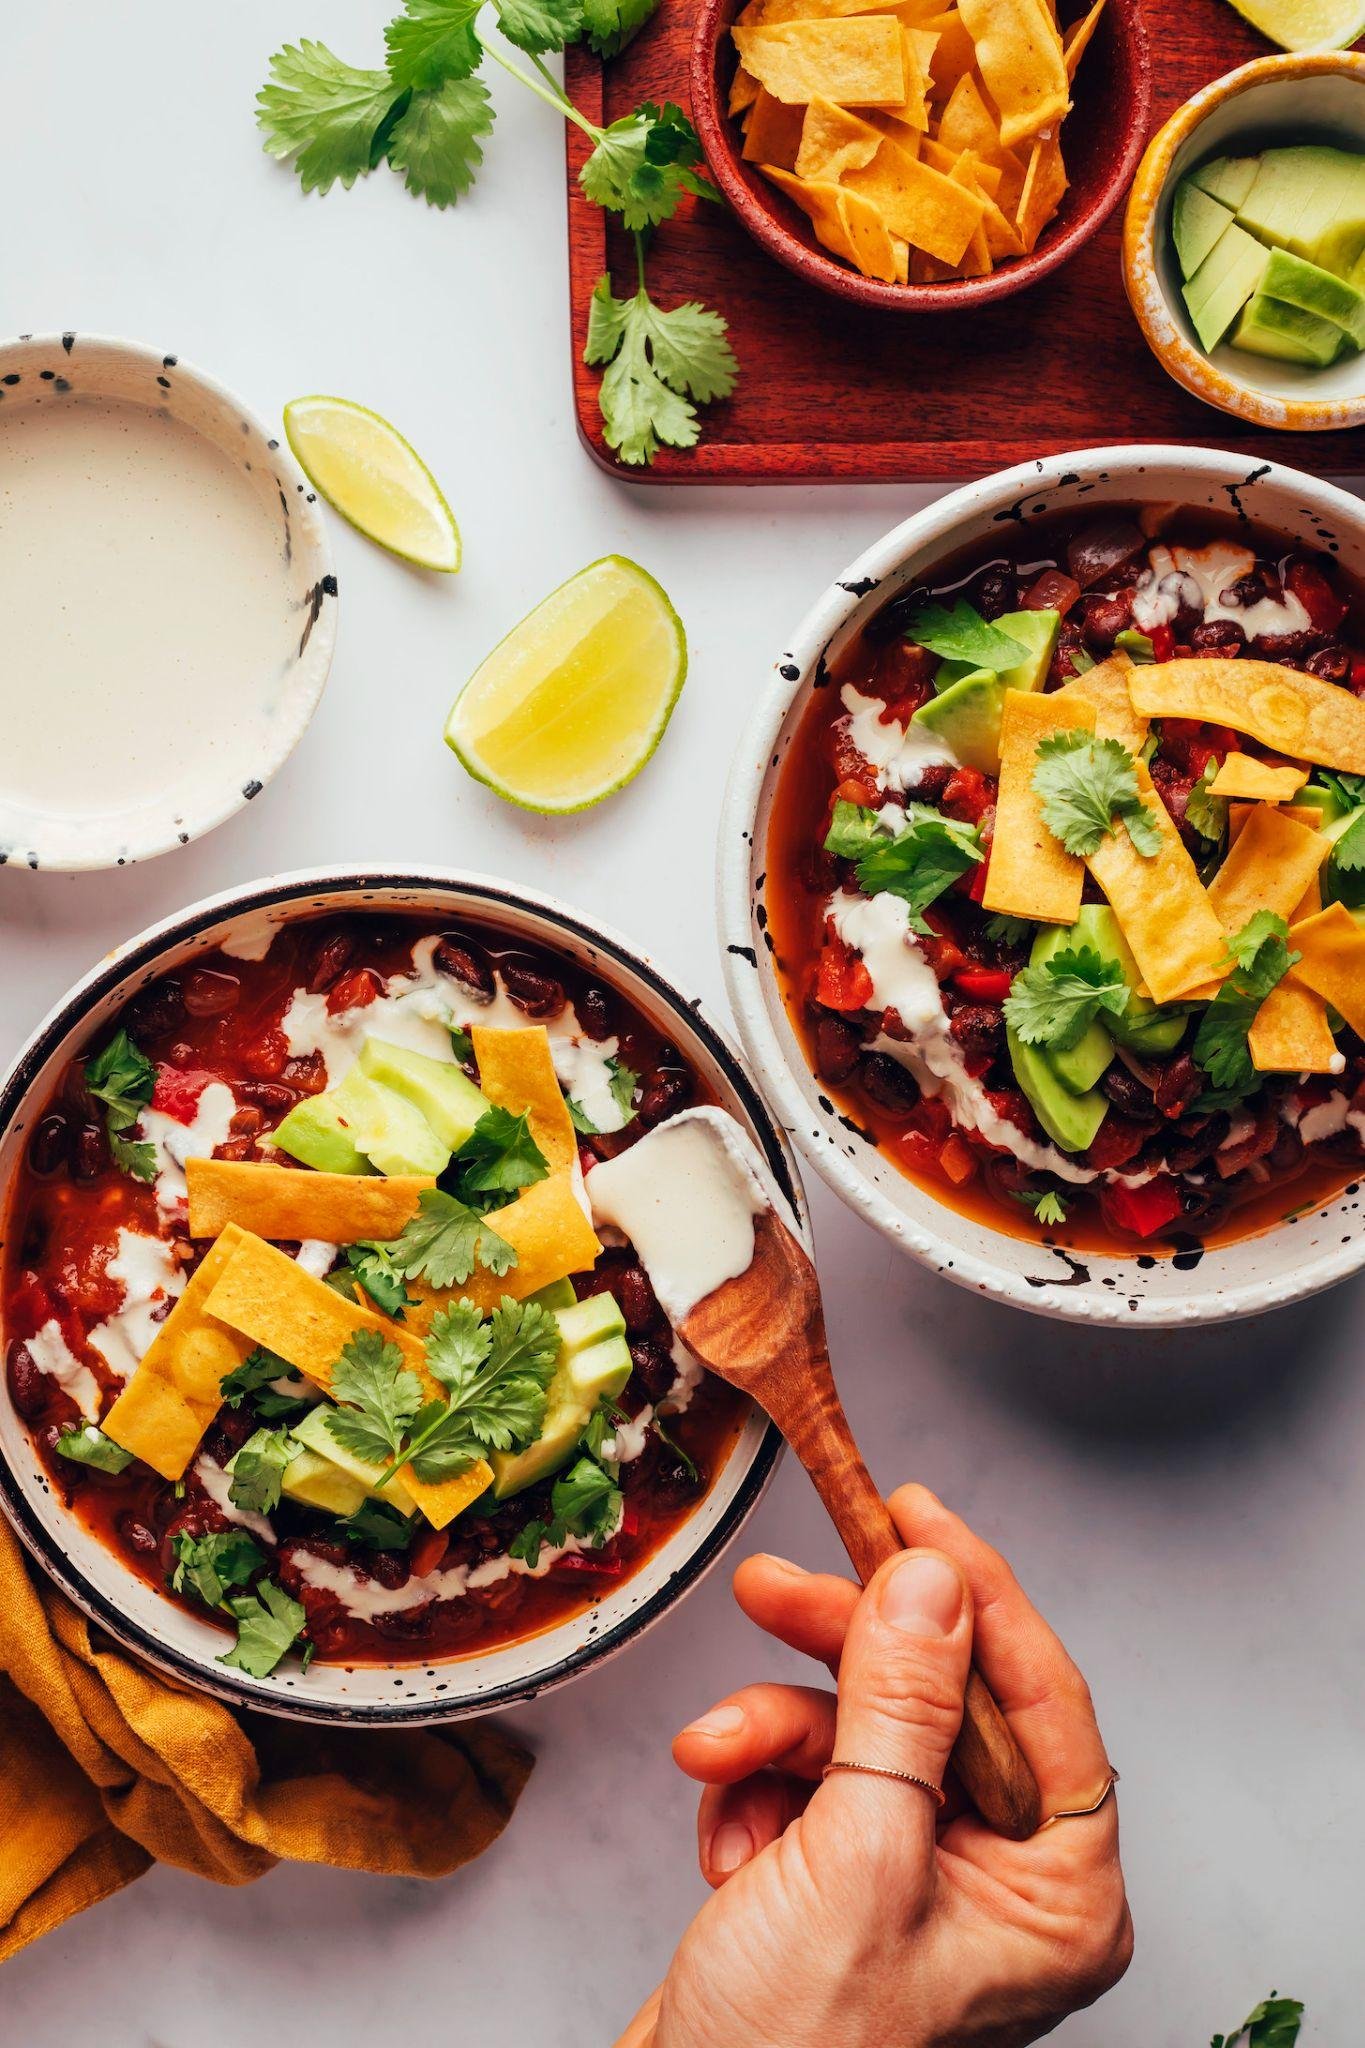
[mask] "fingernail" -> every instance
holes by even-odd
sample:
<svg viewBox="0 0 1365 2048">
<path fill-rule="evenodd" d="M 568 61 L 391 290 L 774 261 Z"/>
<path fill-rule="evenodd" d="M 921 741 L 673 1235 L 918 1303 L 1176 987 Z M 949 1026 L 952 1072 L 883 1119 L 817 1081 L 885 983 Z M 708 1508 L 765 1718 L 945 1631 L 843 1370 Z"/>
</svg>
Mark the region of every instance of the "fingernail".
<svg viewBox="0 0 1365 2048">
<path fill-rule="evenodd" d="M 712 1837 L 709 1853 L 710 1867 L 718 1873 L 728 1875 L 737 1870 L 751 1858 L 754 1852 L 754 1842 L 748 1828 L 739 1822 L 730 1821 L 723 1824 Z"/>
<path fill-rule="evenodd" d="M 742 1730 L 745 1725 L 746 1717 L 743 1708 L 735 1704 L 726 1704 L 717 1707 L 687 1726 L 682 1732 L 687 1735 L 698 1735 L 718 1739 L 733 1736 Z"/>
<path fill-rule="evenodd" d="M 880 1593 L 879 1612 L 892 1625 L 909 1634 L 922 1637 L 944 1637 L 952 1633 L 961 1614 L 963 1601 L 962 1581 L 956 1570 L 945 1560 L 930 1553 L 911 1553 L 895 1568 Z"/>
<path fill-rule="evenodd" d="M 808 1572 L 798 1564 L 774 1554 L 763 1553 L 763 1560 L 767 1565 L 782 1574 L 794 1577 L 810 1576 Z"/>
</svg>

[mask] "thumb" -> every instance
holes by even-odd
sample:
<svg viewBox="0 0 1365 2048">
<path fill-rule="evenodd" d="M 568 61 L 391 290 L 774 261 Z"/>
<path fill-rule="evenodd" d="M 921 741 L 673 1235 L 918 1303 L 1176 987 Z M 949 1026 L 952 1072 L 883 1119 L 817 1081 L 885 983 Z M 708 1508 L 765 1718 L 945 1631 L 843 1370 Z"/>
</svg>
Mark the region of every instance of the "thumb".
<svg viewBox="0 0 1365 2048">
<path fill-rule="evenodd" d="M 885 1563 L 871 1580 L 852 1617 L 840 1665 L 834 1758 L 885 1771 L 906 1773 L 940 1788 L 961 1723 L 972 1641 L 972 1602 L 964 1576 L 952 1559 L 932 1550 L 911 1550 Z M 938 1802 L 917 1787 L 863 1772 L 832 1772 L 820 1792 L 821 1803 L 846 1807 L 848 1822 L 875 1853 L 883 1836 L 897 1868 L 913 1884 L 923 1880 L 932 1862 Z"/>
</svg>

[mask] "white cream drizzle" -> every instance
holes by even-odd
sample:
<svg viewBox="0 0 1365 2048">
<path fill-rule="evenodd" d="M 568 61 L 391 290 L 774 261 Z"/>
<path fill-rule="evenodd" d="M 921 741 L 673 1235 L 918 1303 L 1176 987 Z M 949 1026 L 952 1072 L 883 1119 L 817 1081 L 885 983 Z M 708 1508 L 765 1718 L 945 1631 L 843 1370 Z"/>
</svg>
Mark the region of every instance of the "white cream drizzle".
<svg viewBox="0 0 1365 2048">
<path fill-rule="evenodd" d="M 231 1474 L 202 1452 L 195 1462 L 193 1469 L 196 1478 L 215 1505 L 228 1520 L 245 1528 L 268 1543 L 275 1544 L 274 1527 L 266 1517 L 254 1511 L 241 1508 L 230 1499 Z"/>
<path fill-rule="evenodd" d="M 187 1198 L 185 1163 L 190 1157 L 208 1157 L 228 1138 L 232 1118 L 238 1108 L 232 1090 L 225 1082 L 211 1081 L 200 1094 L 192 1123 L 187 1125 L 156 1109 L 143 1110 L 140 1120 L 140 1136 L 155 1147 L 157 1167 L 155 1186 L 157 1204 L 163 1211 L 174 1212 Z"/>
<path fill-rule="evenodd" d="M 90 1422 L 98 1421 L 101 1405 L 100 1388 L 94 1374 L 70 1351 L 58 1322 L 50 1318 L 34 1335 L 25 1340 L 26 1348 L 36 1367 L 59 1384 L 75 1403 L 83 1417 Z"/>
<path fill-rule="evenodd" d="M 128 1380 L 150 1347 L 171 1302 L 183 1292 L 186 1280 L 167 1240 L 120 1227 L 116 1251 L 106 1264 L 106 1275 L 122 1288 L 122 1304 L 115 1314 L 91 1330 L 87 1339 L 117 1376 Z"/>
<path fill-rule="evenodd" d="M 903 793 L 918 787 L 925 766 L 936 763 L 957 765 L 958 757 L 945 738 L 928 727 L 883 720 L 885 705 L 880 699 L 863 696 L 851 683 L 841 688 L 841 701 L 848 713 L 851 740 L 876 771 L 881 787 Z"/>
<path fill-rule="evenodd" d="M 1184 602 L 1203 611 L 1205 623 L 1230 621 L 1239 625 L 1249 639 L 1300 632 L 1311 627 L 1311 618 L 1299 599 L 1287 590 L 1281 598 L 1266 597 L 1249 606 L 1228 605 L 1221 594 L 1254 569 L 1256 559 L 1252 550 L 1230 543 L 1216 542 L 1199 549 L 1154 545 L 1148 552 L 1148 567 L 1138 576 L 1133 605 L 1134 621 L 1145 633 L 1173 621 Z"/>
<path fill-rule="evenodd" d="M 300 1243 L 295 1262 L 301 1270 L 318 1279 L 326 1278 L 337 1258 L 338 1248 L 335 1244 L 319 1240 L 305 1240 Z"/>
</svg>

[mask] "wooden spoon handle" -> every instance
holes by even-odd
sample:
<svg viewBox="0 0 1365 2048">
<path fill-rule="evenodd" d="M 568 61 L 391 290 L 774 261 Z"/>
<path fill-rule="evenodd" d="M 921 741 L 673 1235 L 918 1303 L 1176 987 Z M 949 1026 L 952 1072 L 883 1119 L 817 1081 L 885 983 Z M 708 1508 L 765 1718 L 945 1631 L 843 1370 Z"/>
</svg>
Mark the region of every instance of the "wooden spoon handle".
<svg viewBox="0 0 1365 2048">
<path fill-rule="evenodd" d="M 904 1548 L 903 1539 L 856 1446 L 832 1386 L 833 1403 L 811 1400 L 803 1422 L 784 1431 L 822 1498 L 861 1581 L 865 1584 L 884 1561 Z M 982 1818 L 997 1831 L 1012 1840 L 1025 1840 L 1037 1830 L 1042 1817 L 1038 1786 L 995 1700 L 974 1666 L 968 1677 L 962 1727 L 951 1759 L 956 1775 Z"/>
</svg>

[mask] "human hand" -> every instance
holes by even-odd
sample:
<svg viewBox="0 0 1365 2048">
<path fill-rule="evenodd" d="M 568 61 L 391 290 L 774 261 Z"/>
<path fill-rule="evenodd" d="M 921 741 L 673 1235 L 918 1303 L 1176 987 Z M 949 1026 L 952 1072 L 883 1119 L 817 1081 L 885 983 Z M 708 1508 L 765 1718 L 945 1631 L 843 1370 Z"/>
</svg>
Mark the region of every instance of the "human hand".
<svg viewBox="0 0 1365 2048">
<path fill-rule="evenodd" d="M 821 1773 L 836 1755 L 942 1783 L 961 1718 L 964 1685 L 973 1656 L 1034 1773 L 1048 1814 L 1092 1806 L 1112 1776 L 1082 1676 L 1000 1558 L 924 1488 L 910 1486 L 889 1502 L 910 1554 L 888 1561 L 861 1595 L 854 1584 L 760 1555 L 740 1565 L 734 1587 L 742 1609 L 766 1631 L 838 1672 L 838 1693 L 770 1683 L 745 1687 L 682 1731 L 673 1748 L 681 1768 L 704 1785 L 698 1820 L 701 1872 L 716 1891 L 684 1934 L 665 1981 L 623 2036 L 619 2048 L 1013 2048 L 1034 2040 L 1112 1986 L 1126 1969 L 1132 1947 L 1114 1800 L 1016 1844 L 993 1833 L 971 1812 L 937 1804 L 915 1785 L 857 1772 Z"/>
</svg>

